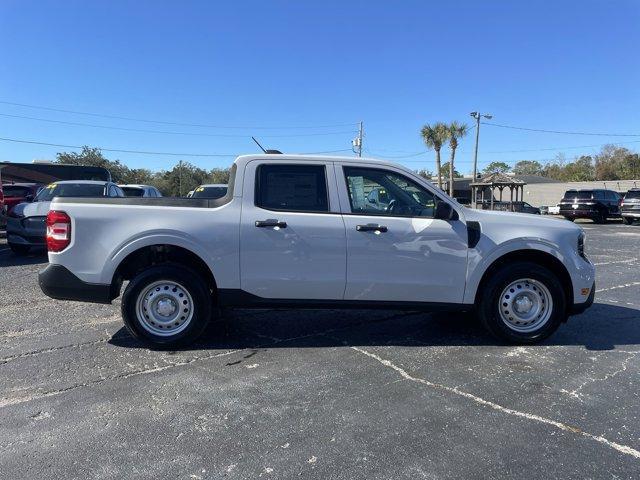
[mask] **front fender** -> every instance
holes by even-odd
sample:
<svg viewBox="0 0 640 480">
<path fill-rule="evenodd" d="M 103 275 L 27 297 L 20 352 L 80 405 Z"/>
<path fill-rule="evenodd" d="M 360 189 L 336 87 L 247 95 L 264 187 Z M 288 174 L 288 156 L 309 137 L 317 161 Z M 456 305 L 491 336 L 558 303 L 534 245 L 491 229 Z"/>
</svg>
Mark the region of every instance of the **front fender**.
<svg viewBox="0 0 640 480">
<path fill-rule="evenodd" d="M 475 303 L 476 294 L 483 276 L 490 266 L 497 260 L 507 254 L 518 251 L 529 250 L 533 250 L 549 254 L 556 258 L 566 266 L 569 261 L 566 254 L 564 254 L 557 244 L 540 238 L 530 238 L 524 237 L 507 241 L 496 246 L 487 242 L 480 241 L 476 249 L 470 250 L 468 259 L 467 280 L 464 297 L 464 304 L 471 304 Z"/>
</svg>

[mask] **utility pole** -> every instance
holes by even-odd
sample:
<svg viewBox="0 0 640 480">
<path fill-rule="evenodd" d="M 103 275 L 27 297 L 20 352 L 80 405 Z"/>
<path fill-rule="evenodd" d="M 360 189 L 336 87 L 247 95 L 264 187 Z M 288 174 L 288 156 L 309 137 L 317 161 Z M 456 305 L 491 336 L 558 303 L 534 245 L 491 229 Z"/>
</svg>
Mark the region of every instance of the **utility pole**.
<svg viewBox="0 0 640 480">
<path fill-rule="evenodd" d="M 179 196 L 182 197 L 182 159 L 181 161 L 180 159 L 178 169 L 179 167 Z"/>
<path fill-rule="evenodd" d="M 352 151 L 357 154 L 358 158 L 362 156 L 363 136 L 363 123 L 361 120 L 359 123 L 359 129 L 358 136 L 354 139 L 352 141 Z"/>
<path fill-rule="evenodd" d="M 472 183 L 476 182 L 477 178 L 477 164 L 478 150 L 479 138 L 480 122 L 481 118 L 492 119 L 492 115 L 488 114 L 482 114 L 479 112 L 471 112 L 470 115 L 476 119 L 476 136 L 474 157 L 473 168 L 473 172 Z M 472 198 L 472 205 L 476 206 L 476 198 Z M 472 188 L 472 192 L 474 192 L 476 188 Z"/>
</svg>

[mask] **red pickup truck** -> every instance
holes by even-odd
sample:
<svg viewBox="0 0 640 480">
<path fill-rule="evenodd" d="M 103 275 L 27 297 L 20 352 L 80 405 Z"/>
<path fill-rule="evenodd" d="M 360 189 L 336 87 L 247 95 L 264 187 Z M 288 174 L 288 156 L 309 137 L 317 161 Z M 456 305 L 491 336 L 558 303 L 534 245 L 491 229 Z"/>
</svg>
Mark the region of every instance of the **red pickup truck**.
<svg viewBox="0 0 640 480">
<path fill-rule="evenodd" d="M 38 192 L 42 187 L 42 185 L 37 183 L 11 183 L 0 185 L 0 225 L 4 225 L 6 222 L 6 217 L 13 207 L 19 203 L 26 202 L 31 202 Z"/>
</svg>

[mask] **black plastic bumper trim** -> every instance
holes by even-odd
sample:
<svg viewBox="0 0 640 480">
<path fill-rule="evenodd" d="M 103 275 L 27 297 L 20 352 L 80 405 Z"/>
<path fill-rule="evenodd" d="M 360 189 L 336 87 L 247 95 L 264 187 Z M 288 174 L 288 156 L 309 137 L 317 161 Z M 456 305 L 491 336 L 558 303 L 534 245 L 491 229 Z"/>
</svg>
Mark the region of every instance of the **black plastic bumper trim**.
<svg viewBox="0 0 640 480">
<path fill-rule="evenodd" d="M 595 281 L 591 288 L 589 296 L 586 302 L 579 304 L 574 304 L 571 309 L 570 315 L 576 315 L 582 313 L 594 304 L 596 287 Z"/>
<path fill-rule="evenodd" d="M 60 300 L 69 300 L 98 303 L 110 304 L 113 298 L 111 285 L 107 284 L 95 284 L 84 282 L 76 276 L 64 266 L 55 264 L 49 264 L 46 268 L 39 272 L 38 279 L 41 290 L 49 297 Z"/>
</svg>

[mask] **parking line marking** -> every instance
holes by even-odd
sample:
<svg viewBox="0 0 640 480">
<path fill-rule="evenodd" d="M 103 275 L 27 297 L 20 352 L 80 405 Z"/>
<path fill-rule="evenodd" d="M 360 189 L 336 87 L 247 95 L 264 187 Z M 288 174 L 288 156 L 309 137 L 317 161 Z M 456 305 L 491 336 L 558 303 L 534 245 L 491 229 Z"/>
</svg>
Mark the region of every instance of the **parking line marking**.
<svg viewBox="0 0 640 480">
<path fill-rule="evenodd" d="M 633 286 L 640 285 L 640 282 L 631 282 L 631 283 L 615 286 L 605 288 L 596 290 L 596 294 L 597 293 L 618 289 L 625 288 Z"/>
<path fill-rule="evenodd" d="M 609 440 L 604 437 L 586 432 L 579 428 L 554 420 L 537 415 L 512 409 L 482 398 L 470 393 L 460 390 L 456 387 L 452 387 L 432 382 L 428 380 L 410 375 L 407 371 L 388 360 L 384 359 L 376 354 L 355 346 L 351 346 L 352 349 L 377 361 L 383 365 L 399 373 L 404 379 L 425 385 L 429 387 L 448 392 L 473 401 L 479 404 L 510 415 L 523 418 L 552 426 L 560 430 L 579 435 L 603 444 L 620 452 L 640 460 L 640 451 L 628 446 L 617 443 Z"/>
<path fill-rule="evenodd" d="M 622 260 L 616 260 L 605 262 L 594 263 L 593 265 L 595 266 L 599 266 L 613 264 L 628 263 L 632 263 L 638 260 L 638 258 L 630 258 L 632 259 Z"/>
</svg>

